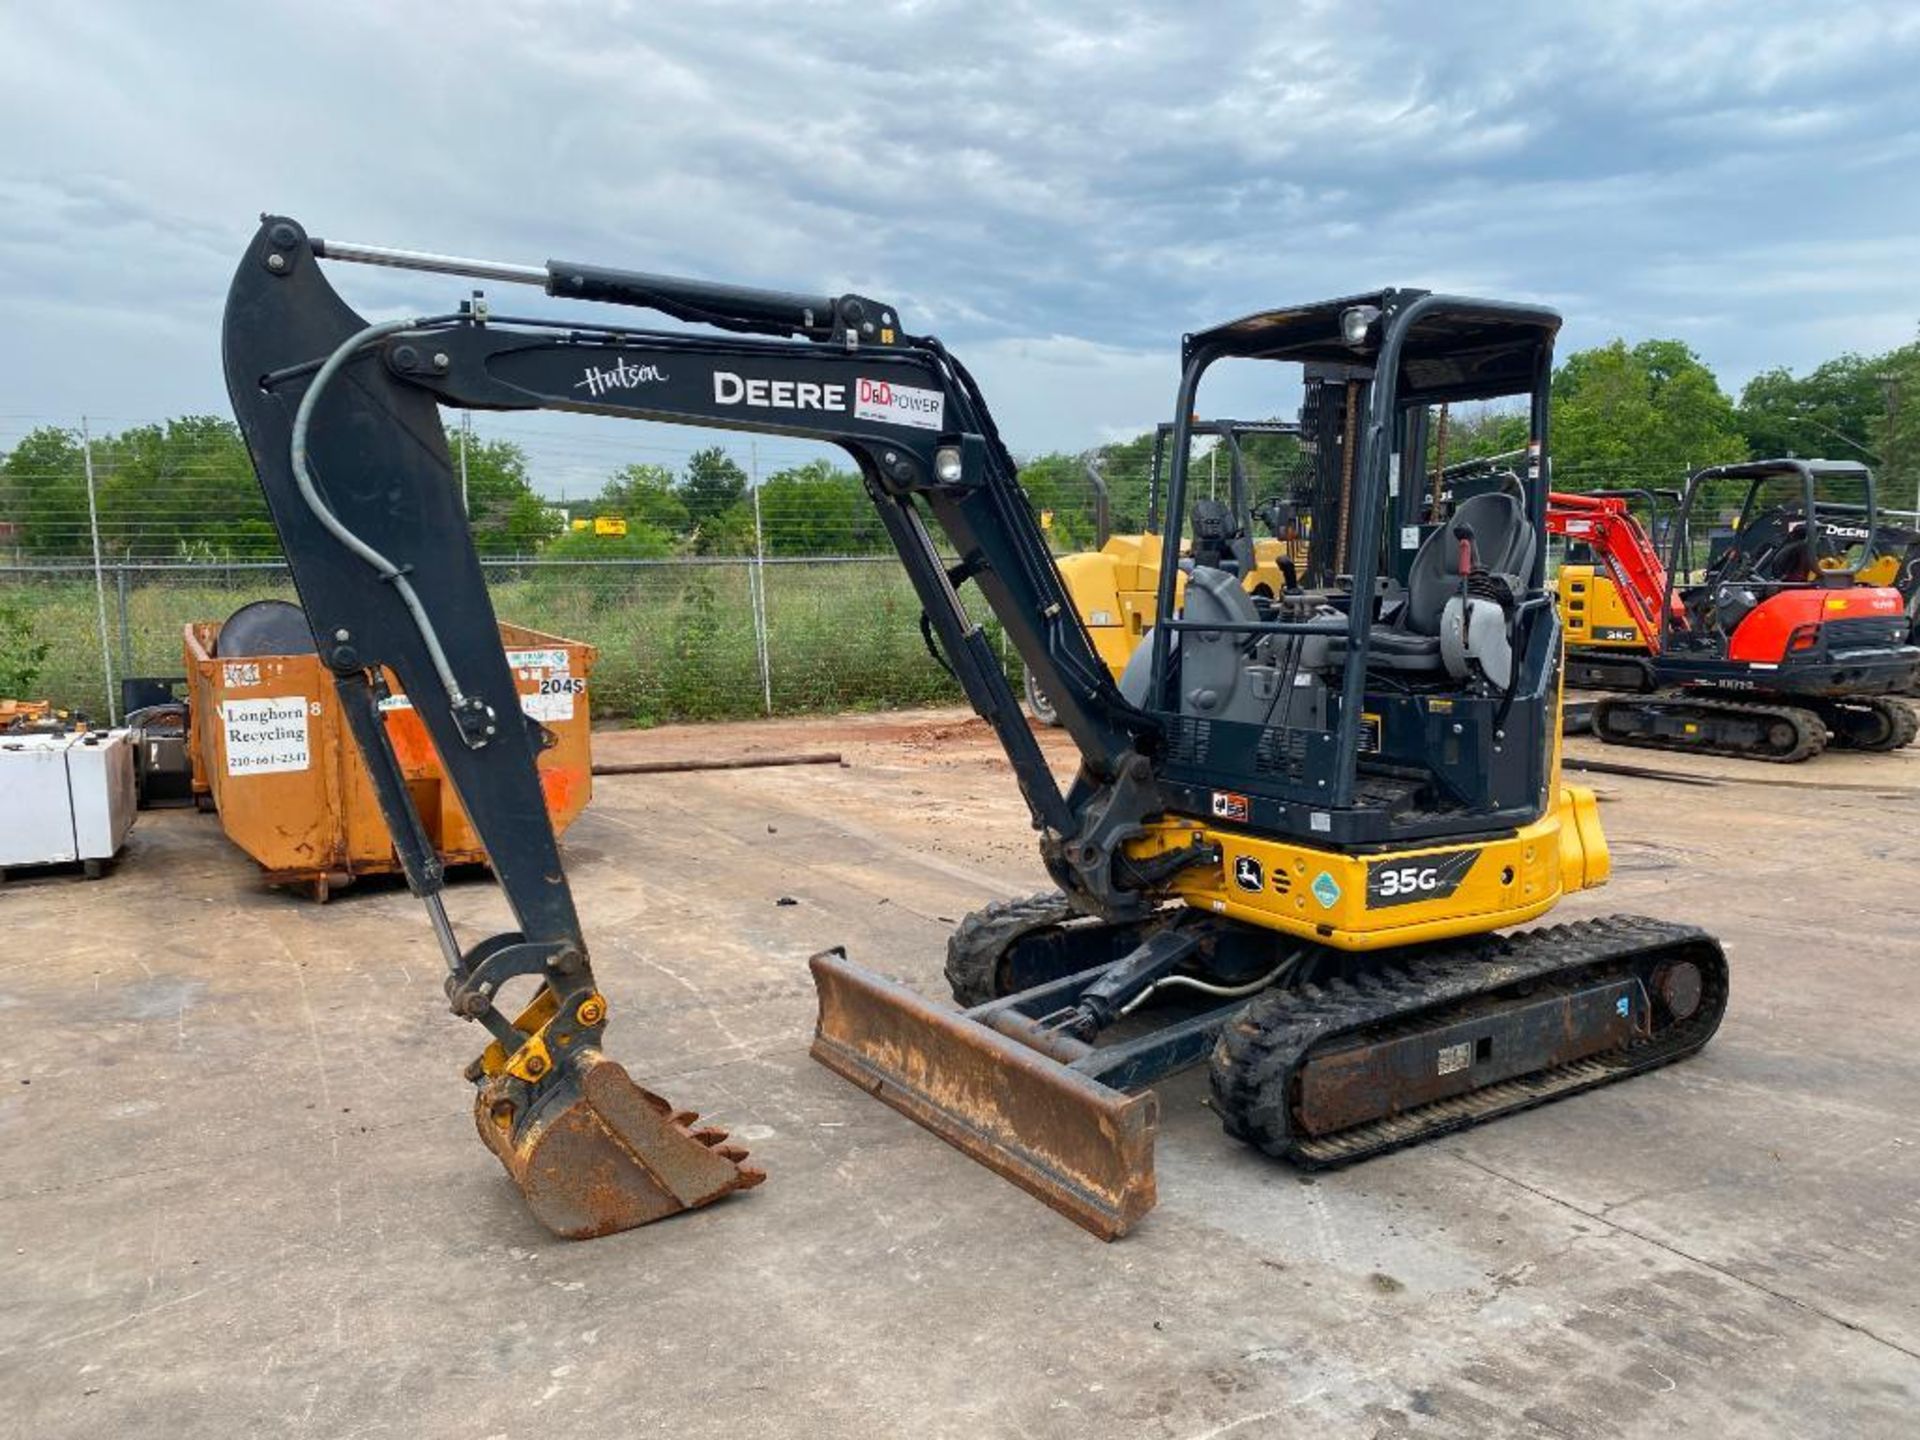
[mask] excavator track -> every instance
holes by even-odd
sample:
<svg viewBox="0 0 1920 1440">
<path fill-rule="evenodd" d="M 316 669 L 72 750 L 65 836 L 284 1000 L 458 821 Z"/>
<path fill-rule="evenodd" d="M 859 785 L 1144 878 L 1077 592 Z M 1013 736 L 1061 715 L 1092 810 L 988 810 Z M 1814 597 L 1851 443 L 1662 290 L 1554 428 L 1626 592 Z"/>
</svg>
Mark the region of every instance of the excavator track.
<svg viewBox="0 0 1920 1440">
<path fill-rule="evenodd" d="M 1815 757 L 1826 748 L 1830 734 L 1819 712 L 1797 705 L 1755 703 L 1668 691 L 1646 696 L 1611 696 L 1594 703 L 1593 732 L 1606 743 L 1653 749 L 1761 760 L 1776 763 L 1798 763 Z"/>
<path fill-rule="evenodd" d="M 1920 716 L 1906 703 L 1885 695 L 1819 701 L 1817 709 L 1831 733 L 1834 747 L 1873 752 L 1889 752 L 1911 745 L 1920 731 Z"/>
<path fill-rule="evenodd" d="M 1309 1170 L 1348 1164 L 1668 1064 L 1701 1050 L 1719 1026 L 1728 997 L 1728 971 L 1719 943 L 1699 928 L 1635 916 L 1616 916 L 1451 944 L 1349 979 L 1270 992 L 1253 1001 L 1221 1034 L 1211 1061 L 1212 1098 L 1229 1134 Z"/>
<path fill-rule="evenodd" d="M 1007 993 L 1000 965 L 1008 950 L 1024 938 L 1063 926 L 1077 915 L 1064 893 L 1053 890 L 1006 901 L 993 902 L 966 915 L 949 938 L 945 975 L 955 1000 L 963 1006 L 978 1005 Z"/>
<path fill-rule="evenodd" d="M 970 1007 L 1117 959 L 1162 921 L 1156 915 L 1128 921 L 1105 921 L 1081 914 L 1058 889 L 989 904 L 966 915 L 949 938 L 945 975 L 956 1003 Z"/>
</svg>

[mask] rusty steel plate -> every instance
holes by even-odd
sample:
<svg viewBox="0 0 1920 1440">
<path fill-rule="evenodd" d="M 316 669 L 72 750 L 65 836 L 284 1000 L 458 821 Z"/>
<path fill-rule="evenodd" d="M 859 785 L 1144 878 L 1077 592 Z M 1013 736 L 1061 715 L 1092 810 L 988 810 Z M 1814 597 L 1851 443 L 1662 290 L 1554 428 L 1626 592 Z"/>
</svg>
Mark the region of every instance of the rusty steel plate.
<svg viewBox="0 0 1920 1440">
<path fill-rule="evenodd" d="M 820 1011 L 812 1057 L 1105 1240 L 1124 1235 L 1156 1202 L 1153 1149 L 1158 1117 L 1157 1099 L 1150 1093 L 1131 1095 L 1108 1088 L 960 1013 L 937 1007 L 911 990 L 865 970 L 831 950 L 811 958 Z"/>
</svg>

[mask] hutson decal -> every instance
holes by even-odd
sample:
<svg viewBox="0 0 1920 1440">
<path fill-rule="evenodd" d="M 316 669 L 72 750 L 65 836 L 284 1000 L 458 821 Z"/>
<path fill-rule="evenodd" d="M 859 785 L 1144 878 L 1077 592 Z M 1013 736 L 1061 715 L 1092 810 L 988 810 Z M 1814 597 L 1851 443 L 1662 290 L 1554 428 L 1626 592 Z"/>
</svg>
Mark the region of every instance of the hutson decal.
<svg viewBox="0 0 1920 1440">
<path fill-rule="evenodd" d="M 1453 895 L 1480 852 L 1470 849 L 1448 853 L 1370 862 L 1367 871 L 1367 908 L 1381 908 L 1441 899 Z"/>
<path fill-rule="evenodd" d="M 666 382 L 670 377 L 656 364 L 634 364 L 621 357 L 612 369 L 589 365 L 583 372 L 583 378 L 572 387 L 588 390 L 589 397 L 595 398 L 610 391 L 636 389 L 644 385 Z"/>
</svg>

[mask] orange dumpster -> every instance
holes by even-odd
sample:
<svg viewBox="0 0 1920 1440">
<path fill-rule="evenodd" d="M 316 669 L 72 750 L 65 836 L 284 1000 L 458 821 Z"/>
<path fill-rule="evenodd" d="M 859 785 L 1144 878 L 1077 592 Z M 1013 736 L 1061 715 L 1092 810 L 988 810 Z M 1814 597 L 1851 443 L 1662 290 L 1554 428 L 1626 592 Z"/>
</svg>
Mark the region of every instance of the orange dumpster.
<svg viewBox="0 0 1920 1440">
<path fill-rule="evenodd" d="M 313 653 L 222 658 L 217 651 L 221 623 L 201 622 L 184 626 L 183 647 L 191 699 L 188 745 L 196 804 L 217 809 L 228 837 L 262 866 L 269 884 L 302 886 L 318 901 L 361 875 L 398 873 L 400 869 L 373 787 L 340 709 L 330 674 Z M 598 654 L 591 646 L 501 622 L 500 632 L 526 711 L 558 737 L 537 759 L 550 820 L 561 834 L 588 804 L 592 788 L 587 680 Z M 487 856 L 442 770 L 425 730 L 390 672 L 393 697 L 383 706 L 390 739 L 426 829 L 446 864 L 485 863 Z"/>
</svg>

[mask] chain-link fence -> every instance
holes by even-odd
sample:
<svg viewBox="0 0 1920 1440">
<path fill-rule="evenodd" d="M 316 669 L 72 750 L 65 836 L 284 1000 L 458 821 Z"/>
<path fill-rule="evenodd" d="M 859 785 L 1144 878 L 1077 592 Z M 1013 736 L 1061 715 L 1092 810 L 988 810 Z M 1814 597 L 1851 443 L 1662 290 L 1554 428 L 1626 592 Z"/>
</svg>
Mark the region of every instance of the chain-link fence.
<svg viewBox="0 0 1920 1440">
<path fill-rule="evenodd" d="M 601 652 L 592 685 L 594 716 L 649 723 L 958 702 L 961 692 L 927 650 L 919 628 L 920 607 L 903 570 L 891 555 L 754 561 L 692 558 L 616 561 L 492 560 L 484 564 L 496 611 L 503 620 L 588 643 Z M 116 701 L 120 677 L 180 675 L 185 624 L 220 620 L 254 599 L 297 599 L 283 563 L 174 564 L 130 562 L 109 565 L 0 565 L 0 616 L 19 633 L 0 637 L 0 648 L 30 648 L 39 654 L 34 695 L 102 717 Z M 1006 649 L 984 605 L 975 606 L 998 649 Z M 105 646 L 99 621 L 104 596 Z"/>
<path fill-rule="evenodd" d="M 763 437 L 726 449 L 700 431 L 567 417 L 578 428 L 542 429 L 521 417 L 462 417 L 448 428 L 454 472 L 501 618 L 597 646 L 595 715 L 647 723 L 952 701 L 960 694 L 919 636 L 919 605 L 847 456 L 827 446 Z M 88 423 L 0 415 L 0 698 L 12 691 L 101 714 L 114 710 L 120 676 L 179 674 L 183 625 L 224 618 L 250 599 L 295 598 L 245 445 L 231 421 L 214 417 Z M 1019 479 L 1055 551 L 1093 549 L 1102 533 L 1132 534 L 1163 520 L 1165 478 L 1152 431 L 1085 451 L 1029 457 Z M 1245 516 L 1268 499 L 1296 495 L 1312 463 L 1295 437 L 1266 433 L 1195 434 L 1188 496 L 1232 502 Z M 1554 474 L 1559 488 L 1653 490 L 1685 478 L 1611 463 L 1562 461 Z M 1474 430 L 1461 419 L 1426 468 L 1503 441 L 1496 413 Z M 1703 507 L 1692 535 L 1700 555 L 1739 497 L 1730 493 Z M 967 592 L 974 613 L 1006 653 L 985 606 Z M 1656 537 L 1672 503 L 1647 503 Z M 1882 488 L 1883 520 L 1897 521 L 1890 492 Z"/>
<path fill-rule="evenodd" d="M 486 423 L 449 424 L 455 473 L 500 618 L 596 646 L 595 715 L 646 723 L 945 702 L 961 696 L 919 634 L 919 605 L 858 477 L 832 448 L 762 439 L 729 450 L 686 431 L 647 426 L 551 431 L 490 417 Z M 100 716 L 115 708 L 120 677 L 179 674 L 185 624 L 223 619 L 249 600 L 296 597 L 243 442 L 231 422 L 219 417 L 99 422 L 0 416 L 0 698 L 16 689 Z M 1077 545 L 1093 507 L 1091 483 L 1080 473 L 1081 494 L 1066 494 L 1058 543 Z M 984 604 L 975 613 L 1004 648 Z"/>
</svg>

